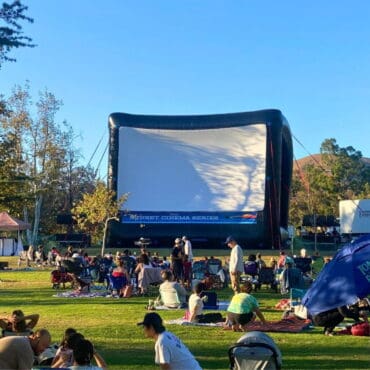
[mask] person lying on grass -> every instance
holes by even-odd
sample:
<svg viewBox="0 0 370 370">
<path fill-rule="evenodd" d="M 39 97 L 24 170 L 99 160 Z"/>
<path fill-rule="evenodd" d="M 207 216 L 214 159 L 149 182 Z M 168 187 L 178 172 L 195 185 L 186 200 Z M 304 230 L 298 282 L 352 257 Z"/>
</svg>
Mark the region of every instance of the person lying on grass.
<svg viewBox="0 0 370 370">
<path fill-rule="evenodd" d="M 260 319 L 262 323 L 266 323 L 264 316 L 260 310 L 259 305 L 257 301 L 253 296 L 249 294 L 252 290 L 253 286 L 251 282 L 247 281 L 240 288 L 241 292 L 234 295 L 227 310 L 227 319 L 231 326 L 234 331 L 246 331 L 247 324 L 255 319 L 255 314 Z"/>
<path fill-rule="evenodd" d="M 3 331 L 3 336 L 18 334 L 21 335 L 25 335 L 28 333 L 32 333 L 32 329 L 35 327 L 38 322 L 39 318 L 39 314 L 34 314 L 25 316 L 22 310 L 14 310 L 10 316 L 6 317 L 0 318 L 0 326 Z"/>
</svg>

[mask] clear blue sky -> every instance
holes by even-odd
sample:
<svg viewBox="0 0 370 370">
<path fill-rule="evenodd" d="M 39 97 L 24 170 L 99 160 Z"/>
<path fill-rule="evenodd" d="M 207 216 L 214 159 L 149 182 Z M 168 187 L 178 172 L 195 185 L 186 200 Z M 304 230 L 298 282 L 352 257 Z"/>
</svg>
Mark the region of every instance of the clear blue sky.
<svg viewBox="0 0 370 370">
<path fill-rule="evenodd" d="M 293 133 L 307 148 L 310 153 L 317 153 L 324 138 L 335 137 L 341 147 L 351 145 L 370 158 L 369 129 L 370 112 L 370 0 L 337 1 L 215 0 L 104 0 L 66 0 L 60 1 L 22 0 L 29 7 L 28 15 L 34 18 L 34 24 L 24 26 L 25 33 L 33 38 L 38 48 L 18 50 L 11 55 L 17 58 L 17 63 L 4 63 L 0 72 L 0 92 L 8 96 L 13 85 L 30 81 L 35 101 L 38 91 L 46 87 L 65 103 L 57 119 L 66 119 L 83 137 L 80 143 L 86 164 L 103 134 L 105 144 L 108 140 L 107 118 L 109 114 L 117 111 L 142 114 L 196 114 L 236 112 L 270 108 L 280 109 L 288 119 Z M 299 158 L 308 154 L 294 141 L 295 156 Z M 100 169 L 100 175 L 105 176 L 107 165 L 105 157 Z M 103 150 L 103 144 L 94 159 L 93 164 L 97 164 Z"/>
</svg>

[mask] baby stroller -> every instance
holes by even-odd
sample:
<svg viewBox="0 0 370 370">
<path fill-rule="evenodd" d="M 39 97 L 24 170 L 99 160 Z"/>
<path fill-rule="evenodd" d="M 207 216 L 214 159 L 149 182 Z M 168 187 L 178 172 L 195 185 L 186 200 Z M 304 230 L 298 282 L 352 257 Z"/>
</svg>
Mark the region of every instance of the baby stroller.
<svg viewBox="0 0 370 370">
<path fill-rule="evenodd" d="M 242 336 L 232 347 L 230 347 L 228 352 L 230 363 L 230 369 L 235 370 L 274 370 L 281 369 L 282 363 L 282 356 L 279 349 L 271 337 L 262 332 L 256 331 L 251 331 Z"/>
<path fill-rule="evenodd" d="M 59 289 L 61 285 L 65 288 L 65 284 L 68 282 L 72 283 L 73 281 L 72 277 L 66 272 L 65 268 L 61 267 L 60 266 L 57 270 L 53 270 L 51 273 L 51 281 L 53 285 L 52 286 L 53 289 Z"/>
</svg>

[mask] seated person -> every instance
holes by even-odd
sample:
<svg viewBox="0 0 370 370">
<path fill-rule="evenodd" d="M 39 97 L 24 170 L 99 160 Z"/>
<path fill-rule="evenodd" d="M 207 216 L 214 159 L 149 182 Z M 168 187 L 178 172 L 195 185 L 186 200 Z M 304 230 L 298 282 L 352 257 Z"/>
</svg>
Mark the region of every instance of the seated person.
<svg viewBox="0 0 370 370">
<path fill-rule="evenodd" d="M 294 267 L 292 262 L 286 262 L 285 267 L 281 273 L 280 277 L 280 281 L 281 293 L 284 294 L 289 293 L 291 288 L 300 289 L 304 289 L 305 285 L 302 272 L 301 270 Z"/>
<path fill-rule="evenodd" d="M 227 310 L 227 317 L 228 321 L 232 326 L 233 331 L 246 331 L 246 326 L 249 322 L 255 320 L 255 313 L 263 324 L 266 322 L 264 316 L 260 310 L 257 300 L 253 296 L 249 294 L 252 290 L 253 286 L 251 282 L 247 281 L 240 288 L 241 292 L 234 295 Z"/>
<path fill-rule="evenodd" d="M 203 314 L 203 309 L 204 305 L 203 301 L 207 298 L 207 296 L 201 297 L 201 293 L 206 289 L 205 283 L 200 282 L 195 285 L 193 289 L 193 293 L 189 299 L 189 321 L 196 323 L 210 323 L 219 322 L 223 321 L 221 314 L 207 313 L 209 314 Z"/>
<path fill-rule="evenodd" d="M 164 256 L 161 264 L 160 265 L 161 269 L 166 270 L 170 268 L 170 262 L 168 261 L 166 256 Z"/>
<path fill-rule="evenodd" d="M 258 264 L 256 261 L 256 255 L 252 254 L 248 256 L 248 260 L 245 262 L 244 267 L 244 273 L 253 277 L 257 277 L 259 268 Z"/>
<path fill-rule="evenodd" d="M 67 368 L 73 365 L 73 342 L 84 338 L 82 334 L 78 333 L 74 328 L 66 328 L 64 335 L 55 355 L 54 359 L 52 360 L 51 367 L 54 368 Z"/>
<path fill-rule="evenodd" d="M 177 282 L 173 280 L 173 275 L 171 271 L 166 270 L 161 272 L 161 276 L 164 282 L 159 286 L 160 300 L 163 304 L 165 306 L 169 308 L 180 308 L 186 307 L 186 297 L 187 293 L 184 287 Z"/>
<path fill-rule="evenodd" d="M 112 278 L 116 278 L 118 280 L 117 282 L 117 286 L 113 286 L 113 289 L 117 289 L 117 293 L 119 297 L 123 297 L 124 295 L 125 290 L 128 285 L 130 285 L 130 277 L 127 271 L 124 266 L 124 261 L 120 259 L 117 261 L 117 265 L 113 270 L 111 274 Z"/>
<path fill-rule="evenodd" d="M 73 365 L 68 368 L 74 370 L 80 370 L 78 369 L 84 370 L 88 369 L 95 370 L 103 370 L 107 369 L 107 365 L 103 358 L 95 351 L 93 346 L 91 342 L 85 339 L 81 339 L 73 346 L 73 355 L 74 361 Z M 98 366 L 91 365 L 93 358 Z"/>
<path fill-rule="evenodd" d="M 261 269 L 266 267 L 266 263 L 265 262 L 262 258 L 262 257 L 261 253 L 257 253 L 256 258 L 256 262 L 258 266 L 258 269 L 261 270 Z"/>
<path fill-rule="evenodd" d="M 362 317 L 367 323 L 367 315 L 362 312 L 360 312 L 358 303 L 354 305 L 338 307 L 318 314 L 313 316 L 312 319 L 316 326 L 324 327 L 324 334 L 330 336 L 334 335 L 334 328 L 339 324 L 346 318 L 350 318 L 356 322 L 361 322 L 360 317 Z"/>
<path fill-rule="evenodd" d="M 0 326 L 3 330 L 3 336 L 18 335 L 24 335 L 31 334 L 33 329 L 38 322 L 39 318 L 39 314 L 34 314 L 25 316 L 21 310 L 15 310 L 10 317 L 4 317 L 0 319 Z"/>
<path fill-rule="evenodd" d="M 144 274 L 144 270 L 148 268 L 152 268 L 148 255 L 146 253 L 142 253 L 139 257 L 137 266 L 136 267 L 134 271 L 134 272 L 137 276 L 138 283 L 143 280 Z M 144 294 L 145 292 L 145 290 L 142 286 L 141 288 L 139 283 L 139 294 Z"/>
</svg>

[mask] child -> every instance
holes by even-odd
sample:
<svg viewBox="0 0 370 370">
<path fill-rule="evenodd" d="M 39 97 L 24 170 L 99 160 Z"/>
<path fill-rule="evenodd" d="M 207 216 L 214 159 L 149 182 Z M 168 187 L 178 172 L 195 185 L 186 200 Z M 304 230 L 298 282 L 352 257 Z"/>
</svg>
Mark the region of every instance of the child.
<svg viewBox="0 0 370 370">
<path fill-rule="evenodd" d="M 52 363 L 52 368 L 67 368 L 72 365 L 74 360 L 73 357 L 73 344 L 77 339 L 81 339 L 84 337 L 73 328 L 66 329 L 61 343 L 57 351 L 54 359 Z"/>
</svg>

